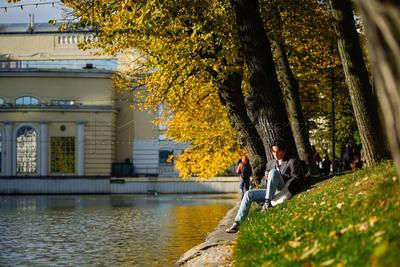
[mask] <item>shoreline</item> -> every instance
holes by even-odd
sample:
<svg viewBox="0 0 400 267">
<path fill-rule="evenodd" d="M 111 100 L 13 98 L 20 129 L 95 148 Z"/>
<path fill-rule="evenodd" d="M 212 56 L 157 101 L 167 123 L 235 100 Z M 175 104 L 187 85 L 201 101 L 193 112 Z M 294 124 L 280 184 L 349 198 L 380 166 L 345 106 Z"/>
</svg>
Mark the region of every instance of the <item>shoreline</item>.
<svg viewBox="0 0 400 267">
<path fill-rule="evenodd" d="M 223 219 L 219 223 L 217 227 L 210 233 L 206 237 L 204 242 L 190 249 L 183 254 L 175 264 L 183 267 L 188 266 L 232 266 L 233 248 L 235 241 L 237 237 L 237 233 L 231 234 L 226 233 L 225 231 L 233 222 L 238 209 L 240 202 L 230 210 L 229 210 Z"/>
</svg>

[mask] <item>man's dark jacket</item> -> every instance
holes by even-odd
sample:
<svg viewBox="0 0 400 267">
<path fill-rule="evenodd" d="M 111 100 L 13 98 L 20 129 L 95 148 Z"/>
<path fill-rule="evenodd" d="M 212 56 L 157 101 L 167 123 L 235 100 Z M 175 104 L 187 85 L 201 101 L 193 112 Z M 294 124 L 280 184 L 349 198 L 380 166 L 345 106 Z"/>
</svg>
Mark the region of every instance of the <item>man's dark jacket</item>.
<svg viewBox="0 0 400 267">
<path fill-rule="evenodd" d="M 303 189 L 304 185 L 304 177 L 305 177 L 303 168 L 300 160 L 293 158 L 288 159 L 284 158 L 281 165 L 280 164 L 279 170 L 282 176 L 285 183 L 291 180 L 291 182 L 288 188 L 291 194 L 295 194 L 299 192 Z M 266 166 L 267 172 L 277 167 L 278 161 L 274 159 L 269 161 L 268 161 Z"/>
</svg>

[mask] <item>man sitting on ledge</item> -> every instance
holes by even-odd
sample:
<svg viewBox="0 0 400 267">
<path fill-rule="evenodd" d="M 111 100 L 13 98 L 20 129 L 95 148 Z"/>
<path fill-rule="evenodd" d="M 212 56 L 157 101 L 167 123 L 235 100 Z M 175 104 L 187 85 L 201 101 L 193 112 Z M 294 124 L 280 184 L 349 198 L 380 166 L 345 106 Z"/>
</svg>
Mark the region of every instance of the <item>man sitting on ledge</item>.
<svg viewBox="0 0 400 267">
<path fill-rule="evenodd" d="M 246 216 L 250 208 L 252 202 L 264 203 L 260 212 L 264 212 L 276 205 L 292 197 L 292 195 L 299 191 L 304 180 L 304 173 L 302 165 L 299 159 L 286 157 L 286 144 L 281 141 L 277 141 L 270 146 L 274 159 L 267 162 L 265 175 L 267 178 L 267 189 L 255 189 L 247 191 L 242 198 L 240 206 L 234 222 L 230 228 L 225 231 L 228 233 L 235 233 L 239 230 L 239 226 L 244 217 Z"/>
</svg>

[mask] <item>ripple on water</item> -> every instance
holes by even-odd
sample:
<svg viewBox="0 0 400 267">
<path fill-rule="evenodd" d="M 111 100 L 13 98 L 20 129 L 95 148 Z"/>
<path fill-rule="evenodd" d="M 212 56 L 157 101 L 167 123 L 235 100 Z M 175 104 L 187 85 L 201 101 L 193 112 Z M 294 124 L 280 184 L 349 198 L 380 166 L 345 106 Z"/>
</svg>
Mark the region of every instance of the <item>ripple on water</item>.
<svg viewBox="0 0 400 267">
<path fill-rule="evenodd" d="M 219 221 L 238 200 L 236 196 L 200 195 L 195 196 L 185 195 L 160 195 L 156 197 L 141 195 L 109 195 L 97 196 L 0 196 L 0 266 L 76 266 L 80 265 L 89 266 L 172 266 L 182 253 L 203 241 L 207 233 L 216 227 Z"/>
</svg>

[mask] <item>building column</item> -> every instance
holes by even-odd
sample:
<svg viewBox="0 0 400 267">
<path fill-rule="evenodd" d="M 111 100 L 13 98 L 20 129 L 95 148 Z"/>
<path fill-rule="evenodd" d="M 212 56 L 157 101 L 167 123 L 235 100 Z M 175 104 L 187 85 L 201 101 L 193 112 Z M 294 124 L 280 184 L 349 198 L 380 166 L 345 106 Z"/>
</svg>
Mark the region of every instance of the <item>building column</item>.
<svg viewBox="0 0 400 267">
<path fill-rule="evenodd" d="M 40 143 L 40 171 L 39 175 L 43 176 L 47 176 L 48 174 L 48 141 L 49 143 L 48 136 L 48 121 L 46 120 L 42 120 L 40 121 L 41 125 L 41 133 L 40 138 L 41 136 Z"/>
<path fill-rule="evenodd" d="M 12 139 L 13 141 L 12 134 L 13 134 L 12 129 L 12 121 L 5 121 L 5 169 L 5 175 L 8 176 L 12 176 L 13 174 L 13 164 L 15 164 L 15 162 L 13 162 L 13 144 Z"/>
<path fill-rule="evenodd" d="M 84 176 L 85 174 L 85 126 L 86 122 L 84 121 L 77 121 L 77 168 L 77 172 L 79 176 Z"/>
</svg>

